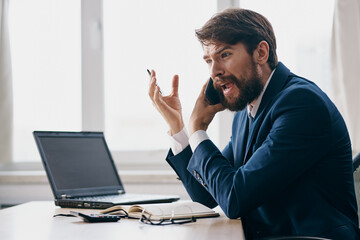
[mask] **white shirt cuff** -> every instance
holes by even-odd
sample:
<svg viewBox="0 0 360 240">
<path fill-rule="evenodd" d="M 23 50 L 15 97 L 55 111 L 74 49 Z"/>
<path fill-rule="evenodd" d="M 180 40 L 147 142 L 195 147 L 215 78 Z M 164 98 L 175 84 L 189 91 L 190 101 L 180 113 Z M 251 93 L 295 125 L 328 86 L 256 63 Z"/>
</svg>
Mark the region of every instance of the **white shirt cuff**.
<svg viewBox="0 0 360 240">
<path fill-rule="evenodd" d="M 198 130 L 190 136 L 189 140 L 190 146 L 193 152 L 194 152 L 197 147 L 202 141 L 210 139 L 209 138 L 206 132 L 207 131 L 202 130 Z"/>
<path fill-rule="evenodd" d="M 184 127 L 181 131 L 171 136 L 169 132 L 168 133 L 170 137 L 170 146 L 172 151 L 174 155 L 176 155 L 184 150 L 189 144 L 189 137 L 186 128 Z"/>
</svg>

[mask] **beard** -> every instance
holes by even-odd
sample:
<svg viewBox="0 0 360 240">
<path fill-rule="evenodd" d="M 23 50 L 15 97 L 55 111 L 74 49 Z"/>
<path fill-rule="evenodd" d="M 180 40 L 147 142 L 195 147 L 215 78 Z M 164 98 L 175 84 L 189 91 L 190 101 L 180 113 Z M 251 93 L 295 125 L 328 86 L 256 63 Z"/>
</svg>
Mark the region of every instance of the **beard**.
<svg viewBox="0 0 360 240">
<path fill-rule="evenodd" d="M 216 77 L 222 81 L 226 81 L 234 83 L 240 91 L 239 95 L 232 101 L 228 101 L 232 99 L 226 99 L 221 88 L 217 87 L 215 89 L 219 92 L 220 100 L 223 106 L 231 111 L 240 111 L 244 109 L 248 104 L 252 102 L 257 98 L 258 98 L 262 91 L 264 87 L 259 73 L 256 68 L 255 63 L 252 63 L 251 76 L 247 78 L 241 76 L 238 78 L 233 75 L 231 75 L 224 77 Z"/>
</svg>

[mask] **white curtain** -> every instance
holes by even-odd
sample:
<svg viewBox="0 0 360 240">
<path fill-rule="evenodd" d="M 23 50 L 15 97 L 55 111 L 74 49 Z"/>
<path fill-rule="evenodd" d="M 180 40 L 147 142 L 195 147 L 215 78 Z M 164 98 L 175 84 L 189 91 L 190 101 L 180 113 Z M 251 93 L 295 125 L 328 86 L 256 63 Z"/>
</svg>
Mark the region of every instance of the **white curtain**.
<svg viewBox="0 0 360 240">
<path fill-rule="evenodd" d="M 332 42 L 332 59 L 331 59 L 333 99 L 344 118 L 348 128 L 352 142 L 353 152 L 355 153 L 360 151 L 360 0 L 336 0 L 334 15 Z"/>
<path fill-rule="evenodd" d="M 0 162 L 12 162 L 12 147 L 13 117 L 13 112 L 12 107 L 13 103 L 12 84 L 11 60 L 10 55 L 10 48 L 8 28 L 8 10 L 9 0 L 0 0 Z"/>
</svg>

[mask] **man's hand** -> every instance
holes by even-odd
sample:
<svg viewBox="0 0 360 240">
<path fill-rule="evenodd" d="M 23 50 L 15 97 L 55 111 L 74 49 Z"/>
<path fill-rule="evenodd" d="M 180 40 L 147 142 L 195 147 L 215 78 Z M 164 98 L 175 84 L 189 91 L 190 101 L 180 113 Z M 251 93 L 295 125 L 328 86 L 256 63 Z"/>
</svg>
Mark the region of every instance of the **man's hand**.
<svg viewBox="0 0 360 240">
<path fill-rule="evenodd" d="M 190 136 L 195 132 L 199 130 L 204 130 L 206 131 L 210 123 L 213 119 L 216 113 L 225 109 L 223 105 L 221 103 L 214 105 L 210 105 L 207 100 L 205 95 L 206 83 L 203 87 L 194 107 L 193 111 L 190 117 L 189 124 L 189 136 Z"/>
<path fill-rule="evenodd" d="M 172 83 L 172 93 L 166 97 L 161 95 L 159 86 L 157 86 L 156 81 L 156 73 L 152 69 L 150 78 L 149 95 L 150 99 L 152 100 L 153 104 L 163 117 L 168 124 L 170 128 L 170 134 L 173 135 L 181 131 L 184 127 L 184 123 L 183 123 L 181 103 L 178 94 L 179 79 L 178 75 L 174 75 Z"/>
</svg>

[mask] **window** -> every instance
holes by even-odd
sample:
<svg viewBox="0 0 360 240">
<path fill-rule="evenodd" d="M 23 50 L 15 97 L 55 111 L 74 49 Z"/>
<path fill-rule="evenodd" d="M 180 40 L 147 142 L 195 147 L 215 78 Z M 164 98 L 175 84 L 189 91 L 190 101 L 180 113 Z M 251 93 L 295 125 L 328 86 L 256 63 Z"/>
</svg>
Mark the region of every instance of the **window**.
<svg viewBox="0 0 360 240">
<path fill-rule="evenodd" d="M 178 73 L 180 77 L 179 93 L 182 101 L 184 120 L 186 125 L 202 85 L 206 82 L 209 73 L 206 65 L 202 59 L 203 52 L 200 44 L 196 39 L 194 30 L 201 27 L 219 8 L 239 1 L 216 0 L 184 0 L 180 1 L 152 0 L 123 1 L 113 0 L 103 0 L 103 10 L 97 8 L 100 1 L 46 0 L 11 0 L 9 11 L 9 23 L 13 73 L 14 103 L 14 151 L 15 161 L 29 161 L 40 160 L 32 134 L 33 130 L 58 130 L 79 131 L 84 129 L 84 119 L 88 121 L 90 117 L 83 113 L 82 91 L 87 89 L 82 86 L 81 75 L 81 25 L 81 11 L 85 11 L 84 4 L 94 5 L 91 10 L 102 11 L 103 21 L 98 19 L 97 29 L 103 29 L 104 69 L 104 96 L 105 104 L 99 114 L 105 119 L 104 130 L 110 148 L 117 159 L 126 151 L 133 151 L 131 158 L 149 157 L 149 152 L 168 148 L 167 125 L 151 104 L 148 94 L 148 77 L 146 69 L 156 69 L 159 84 L 165 94 L 170 93 L 172 76 Z M 329 93 L 329 54 L 334 0 L 303 1 L 287 0 L 273 0 L 270 5 L 267 0 L 240 0 L 241 7 L 252 9 L 266 16 L 273 25 L 277 39 L 279 60 L 284 62 L 293 72 L 314 81 L 325 91 Z M 217 145 L 224 146 L 223 134 L 225 126 L 231 126 L 231 115 L 220 115 L 211 123 L 208 133 Z M 84 85 L 93 83 L 85 81 Z"/>
<path fill-rule="evenodd" d="M 265 0 L 240 0 L 241 7 L 253 10 L 265 16 L 271 23 L 274 29 L 277 42 L 277 52 L 279 61 L 281 61 L 294 73 L 307 78 L 317 84 L 324 91 L 330 93 L 330 57 L 331 35 L 334 7 L 334 0 L 319 0 L 315 1 L 309 0 L 300 1 L 294 0 L 274 0 L 270 2 Z"/>
<path fill-rule="evenodd" d="M 202 61 L 202 50 L 194 34 L 194 29 L 201 27 L 216 11 L 216 1 L 170 1 L 163 0 L 123 2 L 114 0 L 104 0 L 104 47 L 105 55 L 104 59 L 106 103 L 106 115 L 105 124 L 106 134 L 113 149 L 120 150 L 160 149 L 168 146 L 168 140 L 166 135 L 167 125 L 151 104 L 147 94 L 148 82 L 147 68 L 157 70 L 159 85 L 167 95 L 171 89 L 171 79 L 174 74 L 180 74 L 180 85 L 179 92 L 182 102 L 185 124 L 188 119 L 197 96 L 202 85 L 208 77 L 208 69 Z M 277 39 L 279 60 L 284 62 L 293 72 L 314 81 L 325 91 L 329 91 L 330 53 L 330 46 L 332 19 L 334 1 L 320 0 L 315 2 L 310 0 L 305 2 L 276 0 L 270 4 L 265 0 L 240 0 L 241 7 L 252 9 L 266 16 L 273 25 Z M 209 134 L 216 144 L 219 145 L 219 118 L 210 125 Z"/>
<path fill-rule="evenodd" d="M 167 134 L 167 125 L 160 115 L 153 106 L 148 96 L 148 85 L 149 77 L 146 69 L 155 69 L 158 77 L 158 82 L 165 95 L 171 93 L 171 84 L 173 75 L 180 74 L 179 93 L 181 99 L 185 124 L 189 118 L 195 101 L 202 86 L 208 80 L 208 68 L 202 59 L 203 51 L 195 35 L 195 29 L 199 28 L 216 12 L 217 0 L 184 0 L 180 1 L 152 0 L 123 1 L 113 0 L 104 0 L 104 55 L 105 89 L 105 126 L 106 134 L 111 150 L 148 150 L 167 149 L 169 145 Z M 213 123 L 213 135 L 216 135 L 216 123 Z"/>
<path fill-rule="evenodd" d="M 68 0 L 11 0 L 9 7 L 9 24 L 13 79 L 14 103 L 14 160 L 18 162 L 40 160 L 32 133 L 35 130 L 81 130 L 81 78 L 80 73 L 81 69 L 80 22 L 80 1 Z"/>
</svg>

